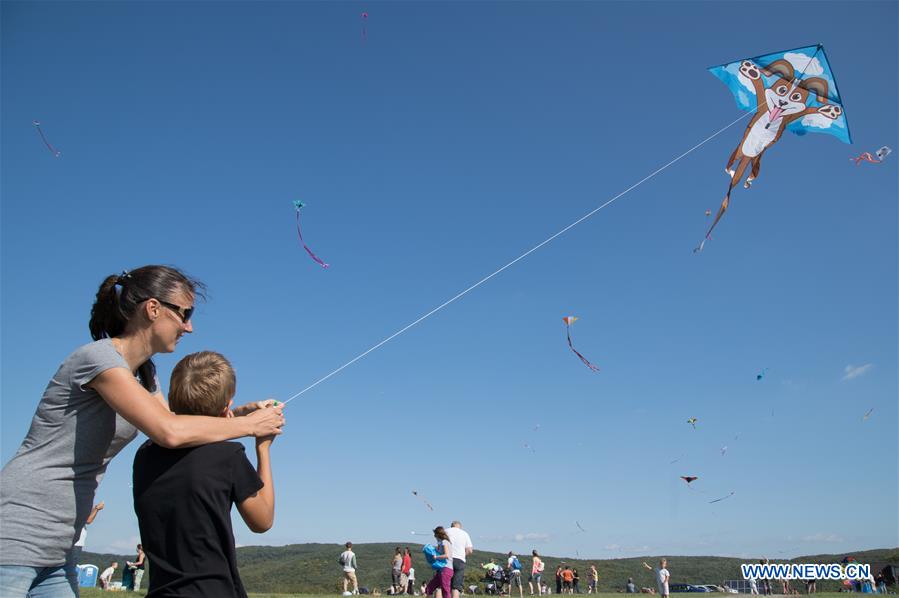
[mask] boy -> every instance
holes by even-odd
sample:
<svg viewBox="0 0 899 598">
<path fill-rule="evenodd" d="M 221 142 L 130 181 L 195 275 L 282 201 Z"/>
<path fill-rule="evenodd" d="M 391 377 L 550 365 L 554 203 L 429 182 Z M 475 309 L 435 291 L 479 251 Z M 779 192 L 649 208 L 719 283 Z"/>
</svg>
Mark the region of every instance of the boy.
<svg viewBox="0 0 899 598">
<path fill-rule="evenodd" d="M 147 559 L 153 563 L 147 598 L 206 596 L 226 598 L 246 598 L 247 594 L 238 575 L 235 544 L 230 517 L 232 502 L 236 504 L 243 519 L 253 532 L 263 533 L 272 527 L 274 515 L 274 493 L 269 451 L 273 437 L 256 438 L 257 470 L 253 469 L 241 443 L 223 441 L 189 448 L 167 449 L 148 441 L 137 452 L 134 463 L 133 482 L 135 510 Z M 221 354 L 210 352 L 189 354 L 177 364 L 170 378 L 169 408 L 176 414 L 228 417 L 236 387 L 236 376 L 230 364 Z"/>
<path fill-rule="evenodd" d="M 115 571 L 118 565 L 118 562 L 112 562 L 110 566 L 102 572 L 99 578 L 100 583 L 102 589 L 106 590 L 110 589 L 110 585 Z"/>
</svg>

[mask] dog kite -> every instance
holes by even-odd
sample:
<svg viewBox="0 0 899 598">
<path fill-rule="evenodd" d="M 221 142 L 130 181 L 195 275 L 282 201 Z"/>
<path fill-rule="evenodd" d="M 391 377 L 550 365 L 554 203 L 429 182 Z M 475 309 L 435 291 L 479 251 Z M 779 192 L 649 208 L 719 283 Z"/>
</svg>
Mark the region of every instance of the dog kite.
<svg viewBox="0 0 899 598">
<path fill-rule="evenodd" d="M 434 509 L 430 502 L 427 500 L 416 491 L 412 490 L 412 494 L 424 503 L 424 504 L 430 511 L 434 511 Z"/>
<path fill-rule="evenodd" d="M 323 268 L 327 269 L 330 266 L 314 254 L 306 244 L 301 233 L 300 220 L 300 212 L 301 208 L 305 207 L 305 204 L 300 201 L 294 201 L 293 203 L 296 213 L 296 228 L 300 243 L 311 258 Z"/>
<path fill-rule="evenodd" d="M 780 139 L 786 129 L 800 136 L 810 132 L 831 134 L 846 143 L 851 143 L 848 124 L 832 71 L 826 57 L 823 46 L 819 44 L 740 60 L 710 68 L 711 72 L 728 86 L 740 108 L 754 113 L 739 144 L 730 156 L 725 169 L 730 178 L 727 192 L 714 220 L 705 237 L 694 252 L 701 251 L 713 230 L 727 210 L 732 190 L 737 186 L 745 173 L 750 170 L 743 186 L 748 189 L 759 175 L 760 161 L 765 151 Z"/>
<path fill-rule="evenodd" d="M 562 318 L 562 319 L 566 326 L 567 341 L 571 351 L 575 353 L 582 362 L 590 369 L 595 372 L 599 372 L 599 367 L 595 365 L 588 360 L 579 352 L 573 347 L 570 335 L 570 327 L 578 318 L 574 316 L 568 316 Z"/>
</svg>

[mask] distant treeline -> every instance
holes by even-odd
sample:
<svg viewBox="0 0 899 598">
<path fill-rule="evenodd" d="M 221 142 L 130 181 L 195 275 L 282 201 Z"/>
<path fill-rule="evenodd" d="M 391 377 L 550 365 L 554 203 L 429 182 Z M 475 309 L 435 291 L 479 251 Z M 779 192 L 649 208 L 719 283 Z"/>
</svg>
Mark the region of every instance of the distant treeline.
<svg viewBox="0 0 899 598">
<path fill-rule="evenodd" d="M 330 593 L 342 588 L 342 571 L 336 560 L 344 549 L 342 544 L 296 544 L 284 546 L 250 546 L 237 549 L 239 568 L 246 589 L 250 592 L 291 593 Z M 656 566 L 661 556 L 609 559 L 566 558 L 540 554 L 546 564 L 543 580 L 554 590 L 554 573 L 558 564 L 565 563 L 577 569 L 580 575 L 582 591 L 586 591 L 586 573 L 590 564 L 596 564 L 600 575 L 599 586 L 600 592 L 615 592 L 623 589 L 628 577 L 632 577 L 638 587 L 655 587 L 653 574 L 642 567 L 642 561 Z M 722 584 L 725 580 L 741 579 L 740 563 L 756 561 L 766 555 L 772 562 L 823 563 L 839 562 L 845 554 L 834 555 L 814 555 L 785 559 L 776 559 L 766 554 L 750 561 L 729 557 L 661 555 L 668 558 L 672 583 Z M 390 584 L 391 560 L 396 546 L 409 546 L 412 551 L 417 584 L 430 579 L 432 573 L 421 552 L 422 544 L 354 544 L 359 567 L 357 573 L 360 585 L 371 589 L 378 588 L 383 592 Z M 504 566 L 507 554 L 476 550 L 469 559 L 466 574 L 466 585 L 479 584 L 483 591 L 483 569 L 479 566 L 492 560 Z M 878 570 L 886 564 L 899 565 L 899 547 L 849 553 L 860 563 L 869 563 Z M 80 562 L 95 564 L 102 570 L 114 559 L 121 565 L 114 579 L 121 580 L 121 569 L 126 559 L 133 559 L 134 554 L 120 555 L 85 552 Z M 517 553 L 525 569 L 524 582 L 530 567 L 530 551 Z M 825 592 L 838 590 L 837 582 L 818 582 L 818 591 Z M 147 588 L 152 573 L 151 560 L 142 585 Z"/>
</svg>

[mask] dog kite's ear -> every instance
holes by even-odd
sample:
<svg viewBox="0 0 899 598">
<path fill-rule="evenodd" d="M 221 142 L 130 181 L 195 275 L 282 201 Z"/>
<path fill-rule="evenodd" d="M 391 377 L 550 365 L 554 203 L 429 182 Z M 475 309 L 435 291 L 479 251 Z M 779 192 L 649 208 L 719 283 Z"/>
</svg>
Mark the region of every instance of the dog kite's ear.
<svg viewBox="0 0 899 598">
<path fill-rule="evenodd" d="M 789 81 L 793 79 L 794 75 L 794 68 L 792 64 L 784 59 L 779 59 L 766 66 L 765 70 L 771 73 L 777 74 Z"/>
<path fill-rule="evenodd" d="M 818 77 L 812 77 L 802 81 L 799 85 L 810 92 L 815 93 L 819 102 L 826 105 L 828 98 L 828 84 L 825 79 Z"/>
</svg>

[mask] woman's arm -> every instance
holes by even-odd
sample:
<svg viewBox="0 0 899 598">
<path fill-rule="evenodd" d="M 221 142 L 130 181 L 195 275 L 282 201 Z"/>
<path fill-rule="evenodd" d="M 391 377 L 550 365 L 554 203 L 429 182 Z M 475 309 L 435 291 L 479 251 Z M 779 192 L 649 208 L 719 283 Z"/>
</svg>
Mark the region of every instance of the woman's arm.
<svg viewBox="0 0 899 598">
<path fill-rule="evenodd" d="M 444 540 L 443 545 L 444 553 L 438 553 L 435 558 L 445 560 L 451 560 L 452 548 L 452 543 L 448 540 Z"/>
<path fill-rule="evenodd" d="M 160 401 L 156 399 L 124 368 L 111 368 L 97 375 L 89 384 L 113 409 L 157 444 L 166 448 L 193 446 L 248 436 L 271 436 L 280 434 L 284 421 L 281 407 L 258 410 L 247 416 L 231 418 L 182 415 L 173 414 Z"/>
</svg>

